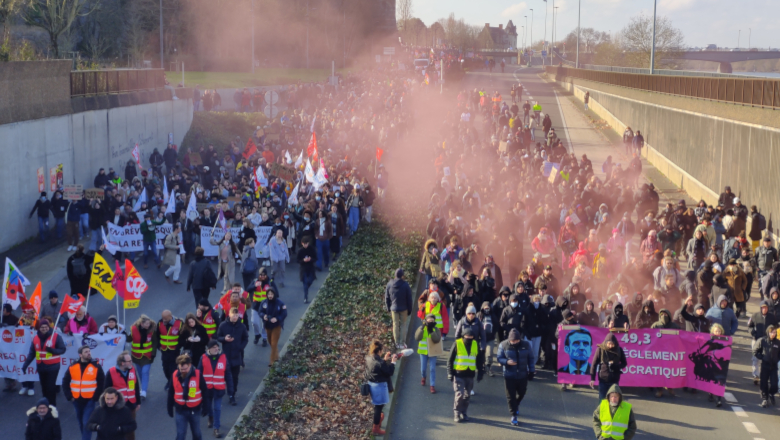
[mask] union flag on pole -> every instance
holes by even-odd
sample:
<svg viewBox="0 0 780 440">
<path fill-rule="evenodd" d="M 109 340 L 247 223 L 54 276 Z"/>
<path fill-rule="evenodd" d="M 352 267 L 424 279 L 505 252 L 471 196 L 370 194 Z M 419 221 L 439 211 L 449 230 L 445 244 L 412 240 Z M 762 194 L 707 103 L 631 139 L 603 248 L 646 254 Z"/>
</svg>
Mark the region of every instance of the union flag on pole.
<svg viewBox="0 0 780 440">
<path fill-rule="evenodd" d="M 111 280 L 111 284 L 114 289 L 121 299 L 122 297 L 123 301 L 125 297 L 125 277 L 124 272 L 121 267 L 118 259 L 115 263 L 115 271 L 113 276 Z"/>
<path fill-rule="evenodd" d="M 140 275 L 130 260 L 125 260 L 125 287 L 124 308 L 129 309 L 137 308 L 140 303 L 141 296 L 148 288 L 147 284 Z"/>
<path fill-rule="evenodd" d="M 62 305 L 59 313 L 62 315 L 69 313 L 75 314 L 84 303 L 85 299 L 79 292 L 78 299 L 74 299 L 71 295 L 66 295 Z"/>
<path fill-rule="evenodd" d="M 245 159 L 248 159 L 257 152 L 257 148 L 252 138 L 249 138 L 245 147 L 244 151 L 242 155 Z"/>
<path fill-rule="evenodd" d="M 312 136 L 310 140 L 310 142 L 307 149 L 307 154 L 311 160 L 316 161 L 318 158 L 318 149 L 317 144 L 316 133 L 312 131 Z"/>
<path fill-rule="evenodd" d="M 139 169 L 143 169 L 140 159 L 140 154 L 139 145 L 136 143 L 134 148 L 132 152 L 132 157 L 134 158 Z"/>
<path fill-rule="evenodd" d="M 384 150 L 378 147 L 376 149 L 376 154 L 377 162 L 379 162 L 380 161 L 382 156 L 384 152 Z"/>
</svg>

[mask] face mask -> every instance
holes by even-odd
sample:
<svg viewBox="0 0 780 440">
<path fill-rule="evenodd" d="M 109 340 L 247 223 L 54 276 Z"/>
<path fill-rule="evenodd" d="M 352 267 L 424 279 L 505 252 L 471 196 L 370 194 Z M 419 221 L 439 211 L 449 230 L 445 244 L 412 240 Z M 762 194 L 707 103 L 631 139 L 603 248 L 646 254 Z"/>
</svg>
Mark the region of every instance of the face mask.
<svg viewBox="0 0 780 440">
<path fill-rule="evenodd" d="M 304 220 L 307 222 L 311 220 L 311 218 L 309 217 L 304 217 Z"/>
<path fill-rule="evenodd" d="M 517 302 L 513 302 L 509 304 L 514 308 L 515 308 L 519 305 L 518 304 Z"/>
<path fill-rule="evenodd" d="M 471 229 L 470 231 L 472 234 L 477 232 L 476 231 L 475 229 Z"/>
<path fill-rule="evenodd" d="M 459 221 L 460 221 L 463 219 L 459 216 L 458 216 L 455 218 Z"/>
<path fill-rule="evenodd" d="M 289 219 L 289 215 L 285 215 L 284 218 L 285 219 Z"/>
<path fill-rule="evenodd" d="M 540 305 L 540 303 L 538 302 L 534 302 L 534 308 L 538 309 Z"/>
<path fill-rule="evenodd" d="M 623 311 L 622 309 L 615 309 L 615 314 L 618 316 L 622 315 Z"/>
<path fill-rule="evenodd" d="M 44 197 L 43 195 L 40 199 L 41 201 L 45 201 L 46 199 L 45 195 Z"/>
<path fill-rule="evenodd" d="M 320 195 L 319 197 L 318 195 L 316 198 L 317 201 L 320 201 L 321 199 Z"/>
<path fill-rule="evenodd" d="M 341 196 L 340 195 L 340 192 L 336 192 L 335 195 L 337 197 Z"/>
</svg>

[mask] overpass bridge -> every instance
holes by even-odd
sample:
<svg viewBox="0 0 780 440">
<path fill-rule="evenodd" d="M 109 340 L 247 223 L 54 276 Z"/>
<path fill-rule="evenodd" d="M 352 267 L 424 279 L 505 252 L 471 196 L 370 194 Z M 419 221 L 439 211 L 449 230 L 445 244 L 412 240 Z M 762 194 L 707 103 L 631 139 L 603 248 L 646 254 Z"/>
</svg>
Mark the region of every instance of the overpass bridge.
<svg viewBox="0 0 780 440">
<path fill-rule="evenodd" d="M 686 51 L 674 56 L 666 56 L 671 59 L 678 59 L 702 61 L 716 62 L 720 63 L 718 70 L 721 73 L 733 73 L 731 63 L 755 60 L 776 59 L 780 59 L 780 51 Z"/>
</svg>

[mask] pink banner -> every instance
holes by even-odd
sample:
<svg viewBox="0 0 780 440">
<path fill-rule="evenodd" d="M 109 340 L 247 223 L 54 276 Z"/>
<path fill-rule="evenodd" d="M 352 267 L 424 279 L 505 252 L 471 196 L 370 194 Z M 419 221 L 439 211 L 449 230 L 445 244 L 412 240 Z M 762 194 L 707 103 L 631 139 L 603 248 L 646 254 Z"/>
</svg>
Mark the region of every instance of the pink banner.
<svg viewBox="0 0 780 440">
<path fill-rule="evenodd" d="M 626 356 L 628 366 L 622 372 L 619 385 L 629 387 L 659 387 L 676 388 L 689 387 L 723 397 L 731 354 L 732 337 L 713 337 L 706 333 L 696 333 L 677 330 L 653 329 L 614 332 Z M 559 331 L 558 346 L 558 383 L 585 385 L 590 383 L 590 369 L 599 344 L 603 342 L 610 329 L 585 326 L 565 326 Z"/>
</svg>

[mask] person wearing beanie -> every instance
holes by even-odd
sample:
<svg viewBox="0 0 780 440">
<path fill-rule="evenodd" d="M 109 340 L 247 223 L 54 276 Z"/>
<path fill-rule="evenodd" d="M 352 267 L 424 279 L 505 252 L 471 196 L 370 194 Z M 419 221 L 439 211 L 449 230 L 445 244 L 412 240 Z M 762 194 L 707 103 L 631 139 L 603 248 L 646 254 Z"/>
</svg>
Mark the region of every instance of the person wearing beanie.
<svg viewBox="0 0 780 440">
<path fill-rule="evenodd" d="M 36 440 L 62 440 L 62 434 L 57 408 L 51 405 L 48 400 L 44 397 L 37 402 L 36 406 L 31 408 L 26 412 L 27 416 L 27 424 L 25 430 L 25 439 Z"/>
<path fill-rule="evenodd" d="M 526 393 L 528 380 L 533 380 L 535 373 L 535 366 L 533 348 L 529 342 L 524 340 L 520 332 L 513 327 L 509 332 L 507 340 L 501 342 L 498 349 L 497 360 L 503 368 L 506 394 L 511 417 L 511 425 L 519 426 L 518 418 L 518 408 Z"/>
<path fill-rule="evenodd" d="M 267 347 L 267 332 L 262 322 L 260 315 L 260 307 L 262 303 L 267 297 L 267 292 L 272 289 L 276 292 L 279 292 L 274 280 L 269 278 L 267 271 L 265 267 L 261 267 L 256 277 L 251 284 L 247 291 L 251 296 L 252 300 L 252 324 L 254 332 L 254 344 L 257 344 L 262 337 L 262 346 Z"/>
<path fill-rule="evenodd" d="M 48 295 L 48 301 L 44 300 L 41 301 L 41 307 L 39 315 L 41 317 L 48 317 L 53 322 L 57 317 L 61 308 L 62 303 L 59 299 L 58 293 L 54 290 L 51 290 Z M 60 321 L 56 324 L 58 328 L 63 329 L 68 319 L 66 315 L 60 317 Z"/>
<path fill-rule="evenodd" d="M 225 354 L 221 353 L 220 345 L 216 340 L 212 339 L 207 343 L 207 352 L 197 361 L 199 362 L 198 369 L 205 378 L 207 388 L 211 391 L 206 396 L 205 403 L 208 413 L 208 428 L 214 428 L 214 437 L 221 438 L 222 434 L 220 433 L 221 421 L 222 401 L 228 390 L 233 390 L 233 379 L 231 371 L 231 365 Z"/>
<path fill-rule="evenodd" d="M 78 350 L 79 360 L 69 367 L 62 380 L 62 389 L 67 401 L 72 402 L 75 409 L 76 417 L 81 433 L 82 440 L 91 440 L 91 432 L 86 426 L 104 389 L 105 375 L 102 367 L 92 359 L 90 347 L 81 345 Z"/>
<path fill-rule="evenodd" d="M 770 312 L 769 302 L 766 300 L 762 300 L 759 307 L 759 311 L 754 313 L 750 318 L 748 322 L 748 330 L 753 338 L 752 348 L 755 349 L 759 339 L 765 336 L 767 328 L 770 326 L 778 327 L 779 322 L 778 318 L 775 314 Z M 754 385 L 759 385 L 759 376 L 758 359 L 754 355 L 752 358 L 752 373 Z"/>
<path fill-rule="evenodd" d="M 195 316 L 204 328 L 209 338 L 213 338 L 214 335 L 221 321 L 220 315 L 214 311 L 211 305 L 207 299 L 203 298 L 199 301 Z"/>
<path fill-rule="evenodd" d="M 780 362 L 780 339 L 777 338 L 777 326 L 771 325 L 767 327 L 766 334 L 754 343 L 753 356 L 761 361 L 760 368 L 760 388 L 762 400 L 761 407 L 767 408 L 769 400 L 774 407 L 775 403 L 775 395 L 778 391 L 778 362 Z"/>
<path fill-rule="evenodd" d="M 29 214 L 28 218 L 31 218 L 33 214 L 37 211 L 38 217 L 39 238 L 41 243 L 43 243 L 47 240 L 49 231 L 49 218 L 51 207 L 51 202 L 47 199 L 47 194 L 45 191 L 40 193 L 40 198 L 37 200 Z"/>
<path fill-rule="evenodd" d="M 61 355 L 65 354 L 66 348 L 63 338 L 53 331 L 51 322 L 46 318 L 41 318 L 39 324 L 38 330 L 34 337 L 26 360 L 22 366 L 21 370 L 25 371 L 34 360 L 37 364 L 37 370 L 42 391 L 43 396 L 48 399 L 49 403 L 56 407 L 57 388 L 56 381 L 59 373 L 61 362 Z M 19 395 L 26 394 L 30 396 L 34 395 L 34 389 L 31 385 L 29 388 L 23 387 L 20 391 Z"/>
<path fill-rule="evenodd" d="M 406 349 L 406 332 L 408 328 L 407 321 L 413 310 L 412 293 L 410 286 L 403 278 L 405 273 L 402 268 L 398 268 L 395 272 L 395 277 L 386 285 L 385 294 L 386 311 L 390 312 L 392 316 L 394 341 L 398 349 Z"/>
<path fill-rule="evenodd" d="M 593 414 L 593 431 L 597 439 L 615 439 L 632 440 L 637 432 L 637 425 L 631 403 L 623 401 L 623 395 L 619 385 L 613 384 L 607 392 L 606 399 L 602 399 Z"/>
<path fill-rule="evenodd" d="M 454 421 L 458 423 L 468 421 L 468 409 L 470 396 L 473 389 L 475 376 L 478 383 L 482 380 L 484 373 L 484 352 L 480 351 L 473 331 L 469 328 L 465 328 L 461 338 L 456 340 L 451 349 L 447 363 L 448 379 L 453 382 L 454 394 Z"/>
<path fill-rule="evenodd" d="M 426 386 L 426 378 L 428 370 L 430 371 L 430 393 L 436 394 L 435 385 L 436 378 L 435 369 L 437 356 L 443 355 L 443 345 L 440 331 L 436 326 L 436 316 L 433 314 L 427 314 L 422 324 L 415 332 L 415 339 L 418 343 L 417 351 L 420 356 L 421 366 L 421 386 Z"/>
<path fill-rule="evenodd" d="M 107 321 L 100 326 L 98 330 L 98 334 L 124 334 L 124 325 L 119 324 L 118 321 L 117 316 L 112 314 L 108 317 Z"/>
<path fill-rule="evenodd" d="M 470 302 L 467 307 L 465 314 L 458 322 L 456 326 L 455 339 L 460 339 L 466 328 L 470 328 L 480 351 L 484 355 L 488 343 L 485 331 L 481 321 L 477 316 L 477 311 L 474 303 Z M 473 396 L 475 393 L 472 388 L 471 395 Z"/>
</svg>

